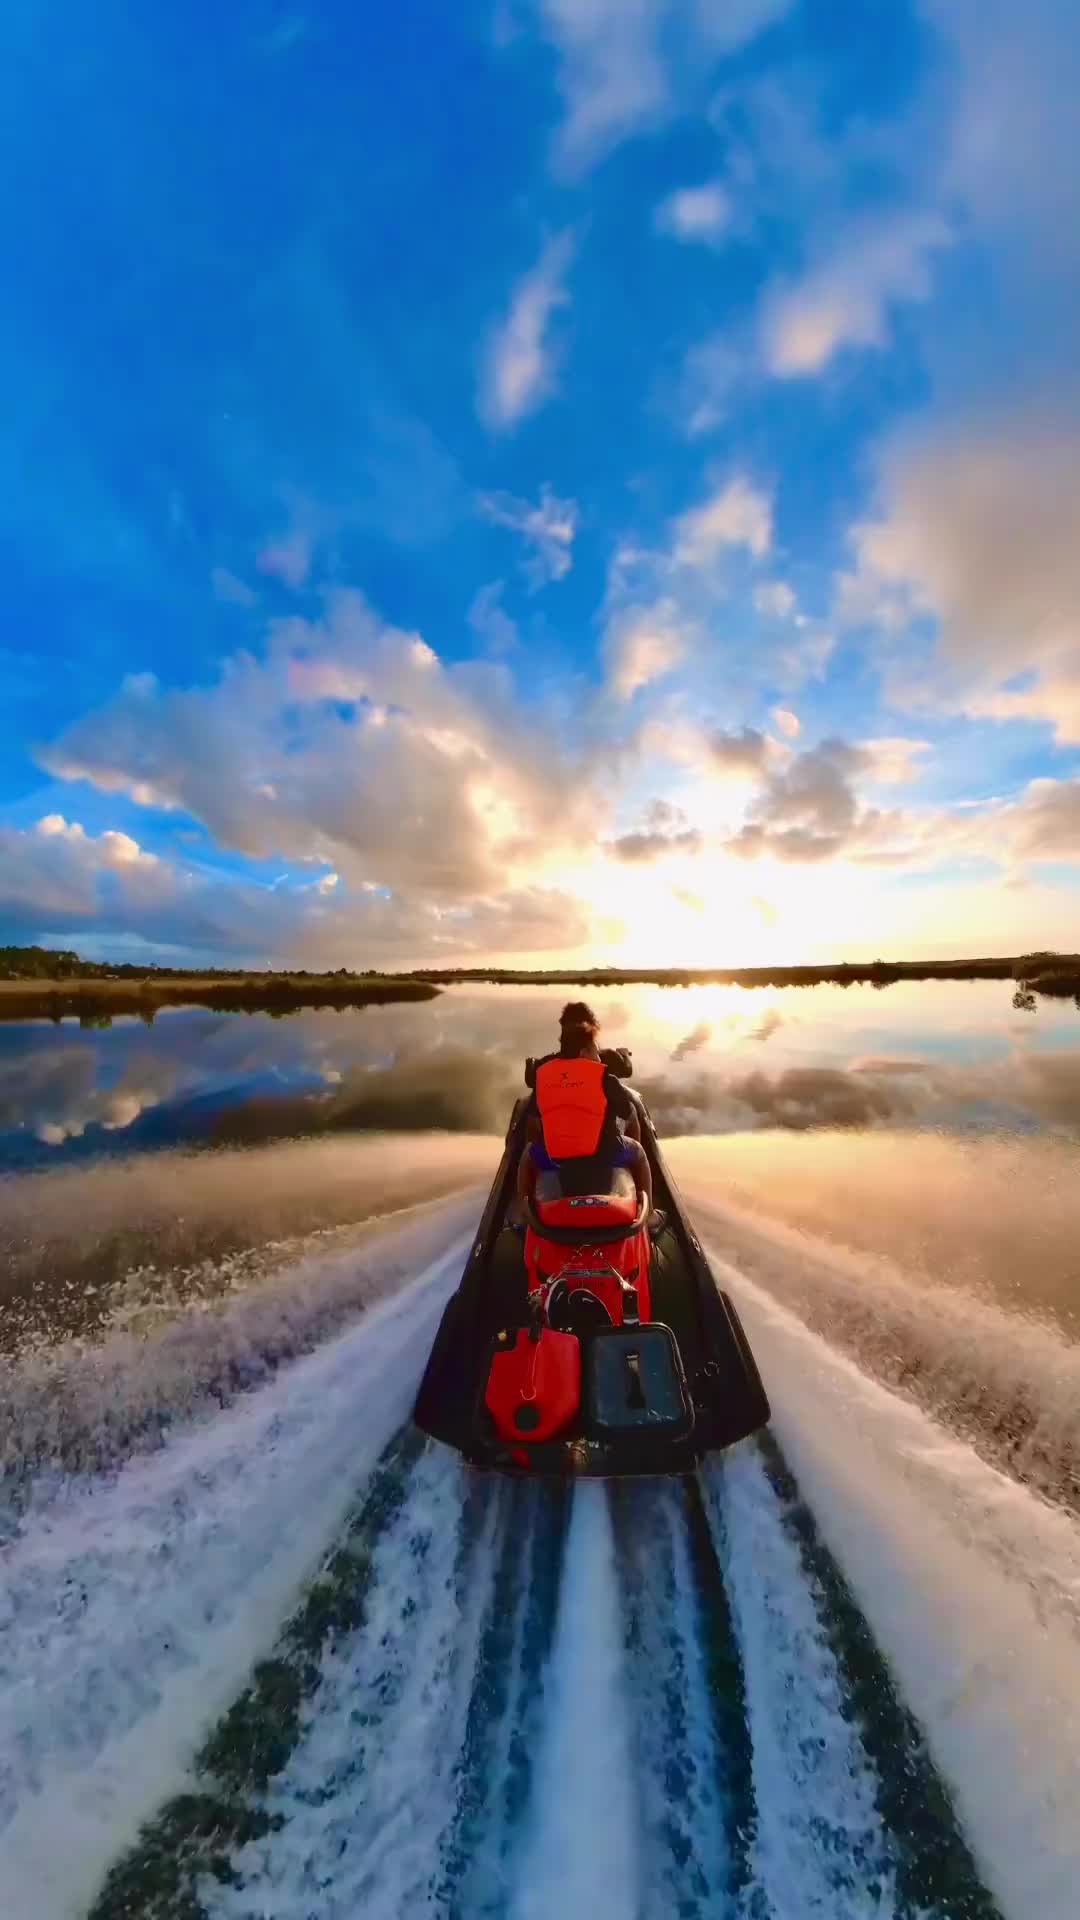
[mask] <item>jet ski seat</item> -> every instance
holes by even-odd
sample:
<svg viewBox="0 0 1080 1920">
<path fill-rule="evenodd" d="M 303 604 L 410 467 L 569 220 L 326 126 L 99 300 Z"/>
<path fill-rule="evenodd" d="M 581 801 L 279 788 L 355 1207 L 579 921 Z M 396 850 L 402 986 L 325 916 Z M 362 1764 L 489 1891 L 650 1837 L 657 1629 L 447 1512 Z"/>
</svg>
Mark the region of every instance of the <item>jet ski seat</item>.
<svg viewBox="0 0 1080 1920">
<path fill-rule="evenodd" d="M 543 1171 L 537 1174 L 534 1192 L 534 1203 L 538 1218 L 547 1224 L 567 1226 L 613 1224 L 634 1218 L 637 1198 L 634 1178 L 626 1168 L 592 1166 L 589 1170 L 588 1191 L 581 1191 L 582 1181 L 574 1169 L 574 1177 L 564 1180 L 562 1171 Z"/>
<path fill-rule="evenodd" d="M 620 1324 L 633 1297 L 626 1288 L 636 1289 L 636 1317 L 649 1318 L 649 1282 L 650 1240 L 638 1219 L 638 1193 L 632 1176 L 625 1168 L 592 1169 L 591 1185 L 598 1190 L 582 1192 L 580 1179 L 564 1180 L 558 1170 L 537 1175 L 533 1199 L 534 1222 L 526 1232 L 525 1259 L 530 1295 L 560 1280 L 568 1291 L 584 1288 L 600 1300 L 613 1324 Z M 545 1238 L 544 1227 L 552 1229 L 552 1239 Z"/>
</svg>

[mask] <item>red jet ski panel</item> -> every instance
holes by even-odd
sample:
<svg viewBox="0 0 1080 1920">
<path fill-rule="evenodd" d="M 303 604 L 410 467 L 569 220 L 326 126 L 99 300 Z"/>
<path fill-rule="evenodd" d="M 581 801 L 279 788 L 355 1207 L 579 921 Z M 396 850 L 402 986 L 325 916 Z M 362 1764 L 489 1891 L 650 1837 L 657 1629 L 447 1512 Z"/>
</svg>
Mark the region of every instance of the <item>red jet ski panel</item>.
<svg viewBox="0 0 1080 1920">
<path fill-rule="evenodd" d="M 515 1443 L 538 1444 L 564 1431 L 578 1416 L 581 1393 L 581 1348 L 577 1336 L 544 1327 L 534 1340 L 527 1329 L 518 1329 L 514 1344 L 493 1354 L 484 1400 L 502 1439 Z"/>
<path fill-rule="evenodd" d="M 530 1294 L 558 1275 L 570 1289 L 585 1287 L 602 1301 L 616 1326 L 623 1322 L 622 1277 L 637 1289 L 639 1319 L 645 1321 L 652 1317 L 649 1281 L 650 1241 L 646 1230 L 627 1239 L 599 1246 L 589 1244 L 590 1228 L 628 1223 L 636 1218 L 638 1203 L 635 1192 L 628 1195 L 616 1194 L 537 1200 L 534 1204 L 537 1218 L 555 1228 L 581 1228 L 582 1242 L 578 1248 L 547 1240 L 530 1229 L 526 1235 L 525 1258 Z"/>
</svg>

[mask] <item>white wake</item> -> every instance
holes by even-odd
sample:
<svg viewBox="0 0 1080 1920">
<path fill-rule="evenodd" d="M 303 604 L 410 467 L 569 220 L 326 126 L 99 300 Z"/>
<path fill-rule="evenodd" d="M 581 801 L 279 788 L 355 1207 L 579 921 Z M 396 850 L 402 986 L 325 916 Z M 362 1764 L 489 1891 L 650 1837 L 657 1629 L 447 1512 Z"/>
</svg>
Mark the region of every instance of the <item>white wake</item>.
<svg viewBox="0 0 1080 1920">
<path fill-rule="evenodd" d="M 70 1480 L 6 1553 L 0 1625 L 0 1912 L 61 1920 L 83 1913 L 90 1892 L 145 1818 L 178 1786 L 201 1738 L 243 1685 L 253 1660 L 265 1648 L 390 1435 L 406 1416 L 443 1301 L 459 1276 L 466 1241 L 441 1257 L 405 1291 L 217 1417 L 194 1426 L 149 1459 L 134 1459 L 112 1474 Z"/>
<path fill-rule="evenodd" d="M 604 1485 L 585 1482 L 575 1487 L 550 1674 L 544 1700 L 545 1718 L 529 1832 L 522 1848 L 512 1920 L 546 1920 L 555 1912 L 564 1920 L 595 1920 L 602 1913 L 633 1915 L 638 1909 L 639 1870 L 634 1841 L 636 1822 L 620 1604 L 612 1524 Z"/>
<path fill-rule="evenodd" d="M 906 1399 L 870 1379 L 792 1314 L 713 1255 L 714 1272 L 735 1294 L 770 1393 L 776 1434 L 824 1539 L 848 1578 L 951 1789 L 976 1861 L 1009 1920 L 1075 1920 L 1080 1859 L 1080 1525 L 995 1469 Z"/>
</svg>

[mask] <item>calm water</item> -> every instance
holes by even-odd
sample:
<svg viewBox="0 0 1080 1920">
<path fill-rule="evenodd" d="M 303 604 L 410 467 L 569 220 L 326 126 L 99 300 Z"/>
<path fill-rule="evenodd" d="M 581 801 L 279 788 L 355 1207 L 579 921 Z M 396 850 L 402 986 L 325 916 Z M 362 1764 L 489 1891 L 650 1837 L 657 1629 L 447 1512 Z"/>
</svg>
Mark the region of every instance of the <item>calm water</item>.
<svg viewBox="0 0 1080 1920">
<path fill-rule="evenodd" d="M 254 1282 L 283 1246 L 490 1178 L 526 1055 L 551 1045 L 565 989 L 458 987 L 428 1003 L 277 1018 L 178 1010 L 101 1029 L 38 1023 L 0 1027 L 0 1237 L 7 1305 L 1 1344 L 154 1311 L 165 1300 Z M 604 989 L 593 996 L 608 1040 L 633 1047 L 635 1075 L 696 1208 L 722 1207 L 727 1243 L 748 1261 L 753 1222 L 803 1235 L 803 1261 L 786 1264 L 788 1295 L 814 1247 L 885 1259 L 922 1285 L 967 1290 L 1017 1313 L 1046 1315 L 1073 1338 L 1080 1330 L 1080 1209 L 1076 1175 L 1080 1109 L 1080 1016 L 1071 1003 L 1040 1002 L 1035 1013 L 1015 1010 L 1007 983 L 938 984 L 753 992 L 728 987 Z"/>
<path fill-rule="evenodd" d="M 104 1030 L 38 1022 L 0 1026 L 0 1169 L 19 1170 L 179 1144 L 213 1145 L 364 1129 L 502 1131 L 527 1055 L 552 1045 L 565 989 L 457 987 L 428 1003 L 353 1011 L 308 1011 L 281 1018 L 187 1010 L 161 1012 L 151 1026 L 123 1017 Z M 1080 1016 L 1070 1003 L 1042 1002 L 1035 1013 L 1016 1012 L 1006 983 L 936 984 L 749 992 L 729 987 L 607 989 L 592 995 L 609 1041 L 632 1046 L 638 1084 L 664 1133 L 727 1134 L 762 1128 L 898 1127 L 1009 1134 L 1038 1130 L 1074 1137 L 1080 1127 Z"/>
</svg>

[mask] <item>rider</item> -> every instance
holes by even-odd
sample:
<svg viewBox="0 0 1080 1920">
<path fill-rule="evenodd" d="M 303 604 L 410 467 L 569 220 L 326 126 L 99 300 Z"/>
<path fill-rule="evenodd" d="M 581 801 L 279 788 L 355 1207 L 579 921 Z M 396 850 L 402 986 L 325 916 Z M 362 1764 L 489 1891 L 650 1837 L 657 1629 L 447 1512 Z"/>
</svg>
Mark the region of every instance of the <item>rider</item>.
<svg viewBox="0 0 1080 1920">
<path fill-rule="evenodd" d="M 530 1197 L 539 1171 L 558 1171 L 560 1162 L 594 1160 L 606 1171 L 615 1166 L 630 1170 L 640 1199 L 645 1197 L 652 1212 L 652 1177 L 649 1161 L 640 1142 L 640 1124 L 635 1103 L 607 1066 L 597 1044 L 599 1021 L 584 1001 L 566 1004 L 560 1017 L 560 1046 L 558 1054 L 548 1055 L 536 1063 L 534 1092 L 527 1121 L 528 1143 L 519 1162 L 517 1192 L 521 1204 Z"/>
</svg>

